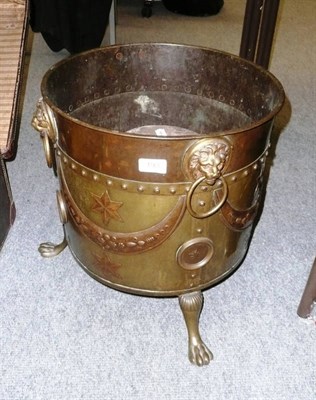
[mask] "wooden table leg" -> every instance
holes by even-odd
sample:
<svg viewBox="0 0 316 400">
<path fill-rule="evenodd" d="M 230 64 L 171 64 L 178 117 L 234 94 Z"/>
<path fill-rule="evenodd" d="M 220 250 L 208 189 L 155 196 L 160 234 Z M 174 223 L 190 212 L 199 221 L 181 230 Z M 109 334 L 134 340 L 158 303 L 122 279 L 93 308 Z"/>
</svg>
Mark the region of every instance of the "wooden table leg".
<svg viewBox="0 0 316 400">
<path fill-rule="evenodd" d="M 270 58 L 273 40 L 278 11 L 279 5 L 279 0 L 265 0 L 262 13 L 262 17 L 260 29 L 260 35 L 258 39 L 258 43 L 256 57 L 255 62 L 260 65 L 267 69 L 268 69 Z"/>
<path fill-rule="evenodd" d="M 298 315 L 303 318 L 307 318 L 310 316 L 314 306 L 316 302 L 316 258 L 315 258 L 311 271 L 302 296 L 297 312 Z"/>
<path fill-rule="evenodd" d="M 250 61 L 254 61 L 257 46 L 257 42 L 259 33 L 259 29 L 261 17 L 261 12 L 263 5 L 264 0 L 247 0 L 243 25 L 243 29 L 242 34 L 240 52 L 240 56 Z"/>
<path fill-rule="evenodd" d="M 273 39 L 277 17 L 279 6 L 279 0 L 247 0 L 244 19 L 240 51 L 240 56 L 256 63 L 268 69 Z"/>
</svg>

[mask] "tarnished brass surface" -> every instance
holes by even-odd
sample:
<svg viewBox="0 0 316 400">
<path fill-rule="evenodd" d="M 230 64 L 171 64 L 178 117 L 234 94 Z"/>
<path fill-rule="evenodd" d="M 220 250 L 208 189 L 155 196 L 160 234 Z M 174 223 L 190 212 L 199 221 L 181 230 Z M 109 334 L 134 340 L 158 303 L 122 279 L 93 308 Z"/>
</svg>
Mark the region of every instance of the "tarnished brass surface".
<svg viewBox="0 0 316 400">
<path fill-rule="evenodd" d="M 43 144 L 44 152 L 47 164 L 49 168 L 55 167 L 56 164 L 54 152 L 54 143 L 56 142 L 57 134 L 57 128 L 55 118 L 53 113 L 49 106 L 41 98 L 38 102 L 32 120 L 32 125 L 40 134 Z"/>
<path fill-rule="evenodd" d="M 67 246 L 67 240 L 65 236 L 65 234 L 62 241 L 62 242 L 56 244 L 51 242 L 46 242 L 41 244 L 38 249 L 41 256 L 45 258 L 49 258 L 54 257 L 61 253 Z"/>
<path fill-rule="evenodd" d="M 273 120 L 282 105 L 284 97 L 281 85 L 270 73 L 251 63 L 234 56 L 210 49 L 179 45 L 157 44 L 136 44 L 102 48 L 77 55 L 59 63 L 48 71 L 42 81 L 42 98 L 32 123 L 50 145 L 45 145 L 46 158 L 55 160 L 59 178 L 58 207 L 66 238 L 60 245 L 43 244 L 40 251 L 45 257 L 57 254 L 67 243 L 79 264 L 95 279 L 114 288 L 131 293 L 155 296 L 178 296 L 189 332 L 189 358 L 197 365 L 207 364 L 212 357 L 198 334 L 198 318 L 202 303 L 201 290 L 214 285 L 233 271 L 242 261 L 248 248 L 255 218 L 261 201 L 262 179 Z"/>
<path fill-rule="evenodd" d="M 183 313 L 187 328 L 188 332 L 188 357 L 191 363 L 195 364 L 199 366 L 207 365 L 213 359 L 213 355 L 201 338 L 199 330 L 199 317 L 202 309 L 203 303 L 203 296 L 200 291 L 186 294 L 179 296 L 179 301 L 180 307 Z"/>
<path fill-rule="evenodd" d="M 214 251 L 214 247 L 212 241 L 208 238 L 199 237 L 199 238 L 192 239 L 182 244 L 178 249 L 176 255 L 178 264 L 185 269 L 191 270 L 198 269 L 205 266 L 211 259 L 213 255 Z"/>
</svg>

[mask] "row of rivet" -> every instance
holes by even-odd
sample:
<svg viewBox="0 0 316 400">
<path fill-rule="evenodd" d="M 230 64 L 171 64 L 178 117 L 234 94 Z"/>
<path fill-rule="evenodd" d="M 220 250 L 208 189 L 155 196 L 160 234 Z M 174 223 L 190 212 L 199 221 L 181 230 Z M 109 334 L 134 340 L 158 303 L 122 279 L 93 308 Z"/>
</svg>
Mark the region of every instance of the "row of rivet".
<svg viewBox="0 0 316 400">
<path fill-rule="evenodd" d="M 70 168 L 75 172 L 82 175 L 84 178 L 92 179 L 96 182 L 104 184 L 109 187 L 135 193 L 135 192 L 147 194 L 168 195 L 173 194 L 182 195 L 189 192 L 192 182 L 166 183 L 157 183 L 129 181 L 120 178 L 112 177 L 106 175 L 92 170 L 77 162 L 67 155 L 61 150 L 61 149 L 57 149 L 57 156 L 60 157 L 62 163 Z M 260 174 L 265 163 L 265 160 L 268 153 L 266 150 L 265 155 L 260 157 L 252 163 L 240 170 L 224 175 L 224 177 L 227 183 L 231 182 L 235 183 L 246 177 L 247 177 L 256 172 Z M 218 180 L 215 185 L 201 185 L 199 189 L 195 193 L 202 192 L 214 191 L 222 186 L 222 182 Z"/>
<path fill-rule="evenodd" d="M 246 109 L 243 98 L 236 99 L 232 98 L 227 98 L 221 93 L 217 93 L 211 90 L 211 87 L 206 87 L 200 88 L 193 84 L 186 84 L 183 86 L 179 84 L 169 84 L 163 83 L 159 86 L 149 88 L 143 85 L 137 87 L 129 84 L 124 87 L 106 88 L 101 92 L 90 93 L 90 95 L 78 100 L 75 104 L 68 104 L 68 110 L 70 113 L 86 104 L 114 95 L 132 92 L 140 93 L 145 92 L 159 91 L 168 92 L 176 92 L 196 95 L 205 98 L 212 99 L 231 106 L 243 112 L 250 117 L 254 114 L 261 119 L 263 112 L 258 112 L 249 108 Z M 262 110 L 266 110 L 266 106 L 264 103 L 261 107 Z M 155 80 L 154 76 L 151 80 Z"/>
</svg>

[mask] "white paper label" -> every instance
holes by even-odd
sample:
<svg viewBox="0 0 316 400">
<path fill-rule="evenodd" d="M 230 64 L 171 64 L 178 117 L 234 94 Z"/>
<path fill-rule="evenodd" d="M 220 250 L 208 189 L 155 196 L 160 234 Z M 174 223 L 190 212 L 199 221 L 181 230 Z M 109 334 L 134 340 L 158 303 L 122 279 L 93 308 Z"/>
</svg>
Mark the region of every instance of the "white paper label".
<svg viewBox="0 0 316 400">
<path fill-rule="evenodd" d="M 167 133 L 164 128 L 159 128 L 155 130 L 156 136 L 163 136 L 163 137 L 167 136 Z"/>
<path fill-rule="evenodd" d="M 140 172 L 146 172 L 153 173 L 166 174 L 167 170 L 167 160 L 163 159 L 154 159 L 140 158 L 138 161 L 138 168 Z"/>
</svg>

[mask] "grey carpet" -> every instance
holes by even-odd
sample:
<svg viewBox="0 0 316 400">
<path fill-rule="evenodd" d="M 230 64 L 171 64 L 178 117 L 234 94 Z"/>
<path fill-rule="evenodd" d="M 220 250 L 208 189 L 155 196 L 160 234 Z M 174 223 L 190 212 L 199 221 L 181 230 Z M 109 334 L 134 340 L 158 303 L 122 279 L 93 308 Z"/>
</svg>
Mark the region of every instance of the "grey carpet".
<svg viewBox="0 0 316 400">
<path fill-rule="evenodd" d="M 34 35 L 22 120 L 18 154 L 15 160 L 7 164 L 17 209 L 17 219 L 0 254 L 0 400 L 150 399 L 187 400 L 191 399 L 312 400 L 316 399 L 316 323 L 300 319 L 295 313 L 316 252 L 315 178 L 316 140 L 315 95 L 316 13 L 315 0 L 283 0 L 281 6 L 270 70 L 283 82 L 288 100 L 277 120 L 270 160 L 270 173 L 264 209 L 245 261 L 235 274 L 223 283 L 204 292 L 205 303 L 200 322 L 201 334 L 214 353 L 214 361 L 207 367 L 200 368 L 190 365 L 187 359 L 187 335 L 177 299 L 160 299 L 137 297 L 112 290 L 91 279 L 77 266 L 68 249 L 54 259 L 42 259 L 36 249 L 41 241 L 59 241 L 62 236 L 55 199 L 56 180 L 45 164 L 41 142 L 30 124 L 36 102 L 40 95 L 40 81 L 46 70 L 58 60 L 67 56 L 66 52 L 52 53 L 39 35 Z M 217 17 L 193 18 L 171 14 L 159 3 L 155 4 L 153 16 L 149 19 L 140 18 L 141 2 L 122 0 L 119 4 L 117 35 L 118 42 L 163 41 L 199 44 L 238 53 L 245 0 L 226 0 L 224 9 Z"/>
</svg>

